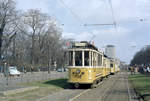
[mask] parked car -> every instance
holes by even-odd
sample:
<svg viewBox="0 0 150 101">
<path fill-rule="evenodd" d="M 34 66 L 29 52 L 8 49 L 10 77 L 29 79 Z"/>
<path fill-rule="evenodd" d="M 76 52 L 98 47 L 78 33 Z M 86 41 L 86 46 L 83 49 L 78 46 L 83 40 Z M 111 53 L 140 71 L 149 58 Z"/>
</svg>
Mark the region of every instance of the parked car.
<svg viewBox="0 0 150 101">
<path fill-rule="evenodd" d="M 63 68 L 59 68 L 58 67 L 57 72 L 64 72 L 64 69 Z"/>
<path fill-rule="evenodd" d="M 64 68 L 64 71 L 67 72 L 68 72 L 68 68 Z"/>
<path fill-rule="evenodd" d="M 17 70 L 17 67 L 13 66 L 9 66 L 11 67 L 8 67 L 9 75 L 12 76 L 16 76 L 14 75 L 20 76 L 21 75 L 20 71 Z"/>
<path fill-rule="evenodd" d="M 1 65 L 0 67 L 0 73 L 4 72 L 3 71 L 3 67 Z"/>
</svg>

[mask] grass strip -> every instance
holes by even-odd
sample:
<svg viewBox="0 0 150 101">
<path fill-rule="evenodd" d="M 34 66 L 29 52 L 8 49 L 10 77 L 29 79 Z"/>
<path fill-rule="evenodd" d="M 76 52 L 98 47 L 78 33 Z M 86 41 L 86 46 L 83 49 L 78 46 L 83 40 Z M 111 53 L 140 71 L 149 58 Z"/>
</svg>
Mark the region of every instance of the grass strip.
<svg viewBox="0 0 150 101">
<path fill-rule="evenodd" d="M 137 74 L 133 75 L 130 75 L 129 78 L 129 82 L 130 80 L 137 93 L 141 95 L 142 98 L 143 96 L 144 100 L 149 101 L 150 101 L 150 76 L 141 74 Z"/>
<path fill-rule="evenodd" d="M 20 85 L 28 87 L 37 86 L 40 88 L 32 91 L 29 91 L 13 95 L 2 97 L 0 97 L 0 101 L 34 101 L 38 99 L 49 95 L 62 90 L 65 89 L 69 88 L 69 84 L 67 83 L 67 79 L 65 78 L 61 78 L 63 79 L 48 80 L 39 82 L 35 82 L 22 84 Z"/>
</svg>

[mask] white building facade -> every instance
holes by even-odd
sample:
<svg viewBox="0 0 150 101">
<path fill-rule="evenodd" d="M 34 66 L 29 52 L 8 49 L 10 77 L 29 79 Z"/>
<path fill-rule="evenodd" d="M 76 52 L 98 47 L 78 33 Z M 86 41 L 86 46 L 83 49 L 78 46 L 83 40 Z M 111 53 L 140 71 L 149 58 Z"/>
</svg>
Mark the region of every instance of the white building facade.
<svg viewBox="0 0 150 101">
<path fill-rule="evenodd" d="M 115 59 L 116 57 L 116 50 L 114 45 L 107 45 L 105 49 L 105 54 L 110 58 Z"/>
</svg>

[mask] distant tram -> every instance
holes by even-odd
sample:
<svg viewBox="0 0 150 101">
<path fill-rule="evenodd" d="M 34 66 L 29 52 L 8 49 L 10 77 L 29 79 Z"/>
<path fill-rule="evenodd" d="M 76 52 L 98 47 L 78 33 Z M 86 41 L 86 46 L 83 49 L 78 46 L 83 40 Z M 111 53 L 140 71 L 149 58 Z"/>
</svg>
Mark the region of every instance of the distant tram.
<svg viewBox="0 0 150 101">
<path fill-rule="evenodd" d="M 68 82 L 76 88 L 78 88 L 80 84 L 90 84 L 91 86 L 91 88 L 96 87 L 96 83 L 97 84 L 104 78 L 110 75 L 110 74 L 114 74 L 114 73 L 119 71 L 119 68 L 115 61 L 113 59 L 109 59 L 103 52 L 98 50 L 95 46 L 89 43 L 84 41 L 85 42 L 77 42 L 73 44 L 71 48 L 68 49 L 69 59 L 69 67 L 68 65 L 69 73 L 69 78 Z"/>
</svg>

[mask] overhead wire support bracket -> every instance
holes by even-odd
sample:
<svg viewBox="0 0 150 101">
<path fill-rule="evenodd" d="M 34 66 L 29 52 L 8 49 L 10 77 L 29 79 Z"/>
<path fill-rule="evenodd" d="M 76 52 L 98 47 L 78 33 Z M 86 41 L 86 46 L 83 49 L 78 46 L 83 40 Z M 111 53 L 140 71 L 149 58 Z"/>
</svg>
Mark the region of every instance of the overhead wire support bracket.
<svg viewBox="0 0 150 101">
<path fill-rule="evenodd" d="M 116 23 L 112 23 L 108 24 L 85 24 L 82 26 L 108 26 L 106 25 L 111 26 L 116 25 Z"/>
</svg>

